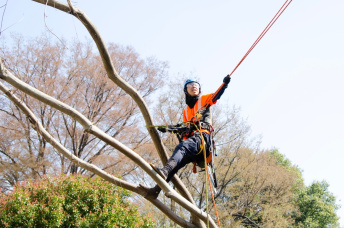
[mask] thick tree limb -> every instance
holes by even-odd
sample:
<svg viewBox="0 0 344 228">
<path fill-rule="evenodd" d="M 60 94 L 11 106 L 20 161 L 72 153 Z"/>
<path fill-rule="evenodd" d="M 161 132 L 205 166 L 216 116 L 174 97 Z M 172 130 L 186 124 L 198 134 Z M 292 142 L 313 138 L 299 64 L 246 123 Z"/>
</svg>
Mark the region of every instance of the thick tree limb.
<svg viewBox="0 0 344 228">
<path fill-rule="evenodd" d="M 166 181 L 161 178 L 143 158 L 126 146 L 112 137 L 102 131 L 84 116 L 76 110 L 54 98 L 38 90 L 18 79 L 10 72 L 6 69 L 0 58 L 0 78 L 7 82 L 16 88 L 50 106 L 55 108 L 64 113 L 70 116 L 81 124 L 86 131 L 96 136 L 108 144 L 120 151 L 137 164 L 149 175 L 154 179 L 164 191 L 167 197 L 171 198 L 180 204 L 180 205 L 205 222 L 207 221 L 207 215 L 195 205 L 190 202 L 177 193 Z M 98 171 L 94 165 L 91 165 L 87 167 L 92 172 L 99 172 L 99 175 L 104 179 L 113 181 L 123 187 L 122 182 L 117 182 L 118 180 L 110 178 L 111 175 L 107 177 L 106 172 L 100 170 Z M 71 157 L 71 153 L 65 150 L 66 155 L 64 155 L 72 161 L 78 161 L 78 165 L 85 165 L 86 170 L 86 162 L 82 160 L 73 160 L 76 158 Z M 137 187 L 130 185 L 126 185 L 127 189 L 138 193 Z M 217 227 L 213 220 L 209 218 L 211 227 Z M 49 139 L 53 146 L 57 145 L 50 137 Z M 32 120 L 36 127 L 38 122 L 39 121 L 33 119 Z M 44 131 L 41 131 L 39 127 L 38 134 L 43 134 Z M 139 194 L 143 194 L 141 191 Z"/>
</svg>

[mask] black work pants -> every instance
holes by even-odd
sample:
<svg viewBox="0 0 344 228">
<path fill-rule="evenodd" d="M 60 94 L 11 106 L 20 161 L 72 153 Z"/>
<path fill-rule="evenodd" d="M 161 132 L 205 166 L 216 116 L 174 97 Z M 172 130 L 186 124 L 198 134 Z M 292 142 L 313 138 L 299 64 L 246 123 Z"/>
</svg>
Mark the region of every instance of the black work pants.
<svg viewBox="0 0 344 228">
<path fill-rule="evenodd" d="M 180 169 L 189 163 L 196 161 L 203 161 L 204 163 L 204 158 L 203 149 L 200 153 L 201 144 L 202 146 L 202 141 L 201 136 L 199 132 L 196 132 L 194 135 L 183 141 L 179 144 L 175 148 L 174 152 L 170 158 L 175 160 L 177 164 L 175 168 L 170 172 L 166 180 L 168 182 L 172 179 L 173 175 L 177 173 L 179 169 Z M 211 140 L 210 142 L 210 135 L 206 133 L 202 133 L 203 137 L 205 141 L 206 147 L 208 150 Z"/>
</svg>

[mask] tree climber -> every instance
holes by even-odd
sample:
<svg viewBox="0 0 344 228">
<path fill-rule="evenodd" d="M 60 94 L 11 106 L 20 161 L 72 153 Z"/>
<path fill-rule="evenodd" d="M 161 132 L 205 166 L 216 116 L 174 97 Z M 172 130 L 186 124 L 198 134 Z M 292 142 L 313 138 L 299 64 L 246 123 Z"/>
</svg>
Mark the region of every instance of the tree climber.
<svg viewBox="0 0 344 228">
<path fill-rule="evenodd" d="M 212 144 L 210 133 L 212 130 L 212 124 L 211 105 L 215 104 L 229 84 L 231 78 L 227 75 L 223 80 L 223 86 L 218 90 L 216 95 L 212 94 L 200 95 L 201 91 L 200 84 L 196 81 L 192 79 L 185 80 L 184 89 L 186 104 L 187 105 L 183 112 L 184 122 L 184 126 L 178 125 L 174 126 L 158 127 L 158 130 L 162 132 L 169 132 L 178 133 L 183 136 L 183 140 L 177 145 L 172 155 L 163 168 L 157 168 L 152 165 L 152 166 L 168 183 L 177 172 L 177 171 L 189 163 L 194 162 L 204 167 L 204 158 L 202 142 L 202 135 L 205 145 L 208 157 L 210 147 L 208 146 Z M 151 188 L 141 185 L 139 186 L 144 189 L 147 193 L 146 197 L 157 198 L 161 190 L 161 188 L 157 185 Z M 198 111 L 209 101 L 208 106 L 202 113 L 201 117 L 199 119 L 195 117 Z"/>
</svg>

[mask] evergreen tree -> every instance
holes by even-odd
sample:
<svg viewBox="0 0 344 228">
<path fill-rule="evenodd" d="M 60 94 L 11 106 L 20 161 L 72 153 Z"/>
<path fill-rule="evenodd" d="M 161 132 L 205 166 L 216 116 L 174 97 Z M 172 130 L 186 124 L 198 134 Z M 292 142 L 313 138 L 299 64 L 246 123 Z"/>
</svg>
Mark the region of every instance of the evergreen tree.
<svg viewBox="0 0 344 228">
<path fill-rule="evenodd" d="M 36 182 L 30 181 L 21 184 L 15 188 L 11 193 L 0 193 L 0 227 L 129 227 L 155 227 L 155 223 L 151 220 L 149 215 L 140 216 L 137 207 L 133 205 L 127 198 L 131 196 L 129 192 L 98 178 L 91 179 L 83 176 L 76 175 L 74 176 L 63 176 L 55 178 L 45 177 Z"/>
<path fill-rule="evenodd" d="M 299 191 L 298 198 L 296 202 L 299 207 L 300 213 L 295 216 L 295 225 L 298 227 L 320 228 L 335 227 L 339 227 L 339 219 L 336 214 L 336 210 L 339 209 L 339 205 L 336 204 L 336 200 L 332 193 L 330 193 L 328 189 L 329 185 L 326 181 L 312 183 L 309 187 L 304 188 Z"/>
</svg>

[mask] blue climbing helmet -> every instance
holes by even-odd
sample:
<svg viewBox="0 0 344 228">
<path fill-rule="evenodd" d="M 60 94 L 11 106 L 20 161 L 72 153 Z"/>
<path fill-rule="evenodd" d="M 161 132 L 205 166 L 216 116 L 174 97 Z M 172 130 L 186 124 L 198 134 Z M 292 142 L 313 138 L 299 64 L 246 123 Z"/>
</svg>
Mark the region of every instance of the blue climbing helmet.
<svg viewBox="0 0 344 228">
<path fill-rule="evenodd" d="M 199 84 L 199 93 L 201 93 L 201 87 L 199 82 L 193 79 L 187 79 L 184 84 L 184 92 L 187 93 L 187 84 L 195 82 L 195 83 Z"/>
</svg>

